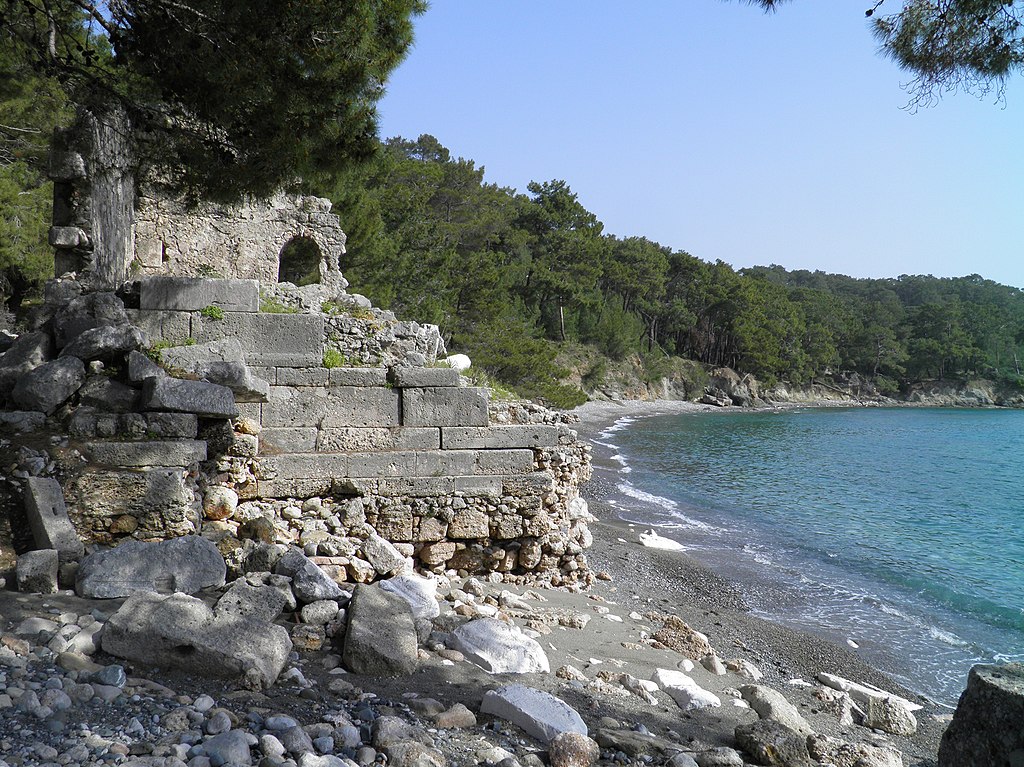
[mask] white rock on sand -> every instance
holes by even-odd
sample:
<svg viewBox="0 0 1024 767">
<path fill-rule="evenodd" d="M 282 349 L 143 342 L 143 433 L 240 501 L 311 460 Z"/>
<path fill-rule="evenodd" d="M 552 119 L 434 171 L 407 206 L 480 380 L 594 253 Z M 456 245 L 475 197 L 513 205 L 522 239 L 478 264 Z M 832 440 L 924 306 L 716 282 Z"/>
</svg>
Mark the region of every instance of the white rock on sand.
<svg viewBox="0 0 1024 767">
<path fill-rule="evenodd" d="M 684 711 L 688 711 L 708 707 L 721 707 L 721 701 L 719 697 L 699 686 L 696 681 L 682 672 L 660 668 L 655 671 L 654 681 L 669 694 Z"/>
<path fill-rule="evenodd" d="M 823 684 L 834 689 L 849 693 L 853 699 L 867 704 L 872 699 L 878 700 L 891 699 L 904 706 L 910 711 L 921 710 L 922 706 L 892 693 L 870 685 L 857 683 L 847 679 L 831 674 L 821 672 L 816 675 L 816 679 Z"/>
<path fill-rule="evenodd" d="M 511 722 L 542 742 L 549 743 L 560 733 L 573 732 L 586 736 L 588 732 L 587 726 L 577 712 L 563 701 L 545 692 L 517 684 L 510 684 L 484 694 L 480 709 L 482 713 L 494 715 Z"/>
<path fill-rule="evenodd" d="M 682 551 L 686 549 L 683 545 L 673 540 L 663 537 L 653 530 L 650 530 L 645 533 L 640 533 L 639 537 L 641 542 L 645 547 L 673 551 Z"/>
</svg>

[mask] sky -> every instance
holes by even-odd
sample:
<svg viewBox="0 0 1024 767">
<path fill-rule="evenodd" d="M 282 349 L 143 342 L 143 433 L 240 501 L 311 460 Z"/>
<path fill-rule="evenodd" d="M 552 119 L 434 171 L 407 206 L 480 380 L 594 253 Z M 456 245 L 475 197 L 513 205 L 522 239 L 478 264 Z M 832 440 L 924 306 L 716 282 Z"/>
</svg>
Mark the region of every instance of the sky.
<svg viewBox="0 0 1024 767">
<path fill-rule="evenodd" d="M 430 10 L 417 19 L 415 48 L 393 75 L 379 107 L 382 137 L 433 135 L 456 156 L 471 159 L 486 169 L 485 181 L 525 192 L 528 182 L 563 179 L 612 235 L 641 236 L 709 261 L 722 260 L 736 267 L 771 264 L 869 277 L 929 274 L 948 277 L 975 274 L 1024 289 L 1024 77 L 1009 81 L 1004 104 L 959 93 L 915 113 L 908 109 L 907 74 L 879 53 L 864 16 L 869 0 L 795 0 L 771 15 L 738 0 L 431 0 Z"/>
</svg>

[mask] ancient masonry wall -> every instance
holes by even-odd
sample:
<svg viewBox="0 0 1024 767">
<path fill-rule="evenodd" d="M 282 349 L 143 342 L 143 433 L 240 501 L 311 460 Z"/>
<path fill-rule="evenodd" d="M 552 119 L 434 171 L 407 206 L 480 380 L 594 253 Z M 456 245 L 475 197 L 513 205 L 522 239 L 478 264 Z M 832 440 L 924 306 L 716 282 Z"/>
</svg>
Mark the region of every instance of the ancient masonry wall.
<svg viewBox="0 0 1024 767">
<path fill-rule="evenodd" d="M 577 489 L 590 473 L 588 448 L 579 443 L 563 417 L 546 411 L 520 409 L 520 422 L 492 426 L 486 390 L 464 385 L 455 369 L 433 366 L 443 347 L 435 327 L 402 322 L 340 292 L 329 295 L 322 286 L 273 288 L 275 309 L 306 306 L 319 300 L 329 311 L 263 312 L 258 281 L 154 277 L 141 280 L 137 308 L 110 310 L 117 297 L 60 296 L 41 357 L 80 352 L 88 370 L 79 386 L 55 406 L 52 399 L 34 406 L 51 414 L 45 427 L 52 435 L 62 423 L 69 437 L 44 449 L 41 473 L 59 477 L 74 530 L 87 542 L 109 544 L 132 538 L 149 540 L 200 532 L 216 541 L 235 572 L 258 569 L 261 543 L 298 544 L 338 581 L 368 582 L 400 569 L 409 560 L 422 571 L 498 572 L 506 579 L 569 582 L 589 578 L 584 551 L 590 545 L 589 516 Z M 93 326 L 141 330 L 172 376 L 121 343 L 114 352 L 79 350 L 74 332 Z M 20 394 L 7 408 L 29 410 Z M 380 555 L 385 541 L 398 559 Z"/>
</svg>

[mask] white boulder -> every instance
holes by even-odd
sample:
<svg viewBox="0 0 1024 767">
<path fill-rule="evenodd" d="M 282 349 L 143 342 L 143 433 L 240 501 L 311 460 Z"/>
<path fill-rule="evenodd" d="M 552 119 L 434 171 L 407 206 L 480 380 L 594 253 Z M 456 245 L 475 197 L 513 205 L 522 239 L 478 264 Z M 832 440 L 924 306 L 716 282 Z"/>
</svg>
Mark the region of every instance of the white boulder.
<svg viewBox="0 0 1024 767">
<path fill-rule="evenodd" d="M 517 673 L 550 672 L 550 666 L 546 654 L 540 644 L 526 635 L 517 627 L 493 618 L 478 618 L 470 621 L 457 628 L 450 636 L 449 647 L 462 653 L 471 661 L 490 673 Z"/>
<path fill-rule="evenodd" d="M 518 726 L 531 736 L 547 744 L 560 734 L 566 732 L 574 732 L 586 736 L 588 732 L 586 724 L 575 710 L 563 701 L 545 692 L 518 684 L 510 684 L 485 693 L 480 709 L 481 713 L 495 715 Z"/>
<path fill-rule="evenodd" d="M 657 669 L 654 676 L 654 681 L 672 697 L 682 710 L 687 711 L 710 707 L 718 707 L 722 705 L 719 697 L 699 686 L 695 680 L 680 671 L 664 669 Z"/>
</svg>

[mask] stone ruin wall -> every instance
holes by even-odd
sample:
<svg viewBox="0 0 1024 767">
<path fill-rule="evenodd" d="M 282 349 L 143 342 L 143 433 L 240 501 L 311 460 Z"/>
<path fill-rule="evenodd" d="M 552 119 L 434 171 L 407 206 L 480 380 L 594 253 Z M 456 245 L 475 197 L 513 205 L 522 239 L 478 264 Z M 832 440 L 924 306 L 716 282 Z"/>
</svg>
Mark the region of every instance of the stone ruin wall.
<svg viewBox="0 0 1024 767">
<path fill-rule="evenodd" d="M 96 292 L 93 281 L 67 278 L 50 283 L 46 303 L 15 352 L 1 354 L 0 450 L 8 467 L 4 481 L 31 506 L 28 478 L 56 477 L 76 533 L 89 544 L 113 544 L 132 539 L 152 540 L 198 533 L 215 540 L 235 574 L 262 568 L 267 543 L 299 545 L 338 581 L 368 582 L 396 571 L 381 565 L 380 540 L 421 571 L 499 574 L 509 581 L 587 582 L 588 512 L 577 488 L 590 474 L 589 448 L 578 442 L 567 417 L 537 408 L 494 406 L 485 390 L 468 386 L 452 368 L 434 366 L 446 352 L 437 327 L 402 321 L 346 290 L 347 283 L 337 269 L 345 238 L 325 201 L 281 197 L 283 208 L 243 207 L 230 214 L 213 206 L 191 218 L 172 202 L 141 201 L 134 235 L 143 276 L 113 292 Z M 276 282 L 281 244 L 296 236 L 314 239 L 323 255 L 320 283 L 300 288 Z M 83 375 L 57 397 L 14 395 L 16 382 L 73 352 L 81 356 Z M 190 401 L 169 404 L 153 391 L 167 382 L 206 387 Z M 159 346 L 165 371 L 144 368 L 139 350 Z M 178 274 L 199 267 L 200 262 L 235 279 L 199 279 Z M 114 347 L 83 347 L 79 338 L 101 330 Z M 201 259 L 203 244 L 219 238 L 225 255 Z M 201 404 L 209 397 L 219 403 L 212 411 Z M 87 231 L 75 243 L 80 252 L 89 237 Z M 234 344 L 234 355 L 224 356 L 224 343 Z"/>
<path fill-rule="evenodd" d="M 136 202 L 135 245 L 136 260 L 140 275 L 211 276 L 256 279 L 268 285 L 278 282 L 279 256 L 286 246 L 298 238 L 311 240 L 320 252 L 320 283 L 331 283 L 341 280 L 340 260 L 345 252 L 346 237 L 336 216 L 331 213 L 331 201 L 322 198 L 280 194 L 269 200 L 249 200 L 239 205 L 229 206 L 205 203 L 191 209 L 183 203 L 150 192 L 141 194 Z"/>
</svg>

